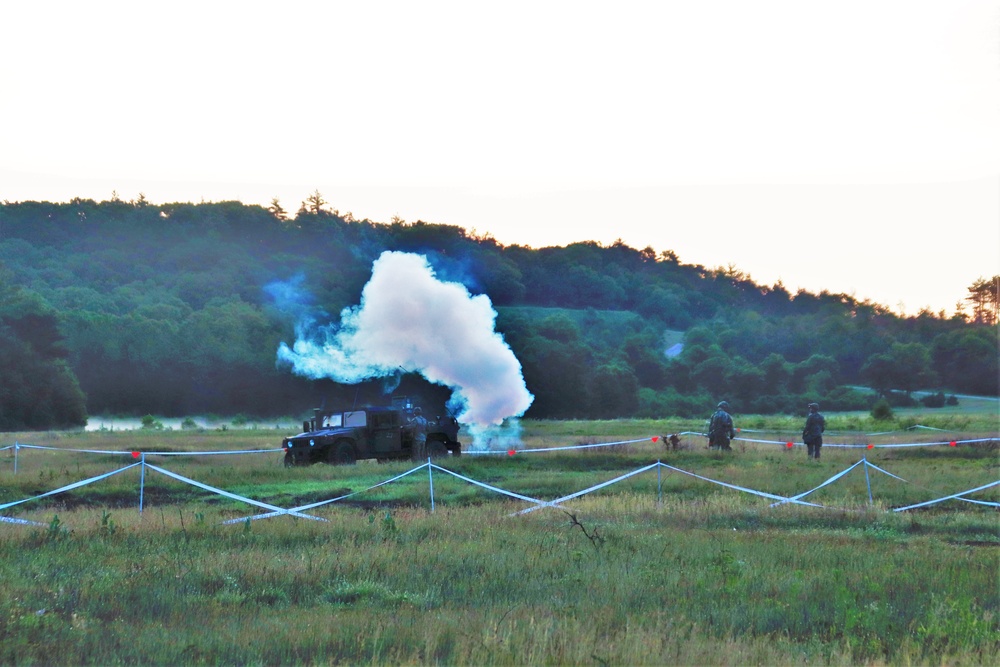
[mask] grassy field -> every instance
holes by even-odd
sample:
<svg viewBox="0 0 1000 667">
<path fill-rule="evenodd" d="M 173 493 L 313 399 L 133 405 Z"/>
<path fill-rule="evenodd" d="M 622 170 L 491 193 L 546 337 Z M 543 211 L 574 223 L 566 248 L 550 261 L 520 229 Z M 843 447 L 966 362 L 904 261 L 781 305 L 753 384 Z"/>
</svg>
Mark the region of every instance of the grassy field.
<svg viewBox="0 0 1000 667">
<path fill-rule="evenodd" d="M 905 513 L 890 510 L 994 482 L 1000 477 L 997 442 L 906 448 L 825 448 L 820 462 L 809 461 L 802 448 L 776 444 L 795 437 L 802 419 L 737 416 L 741 433 L 731 454 L 709 452 L 700 436 L 684 435 L 676 452 L 649 437 L 704 429 L 698 421 L 524 422 L 521 441 L 526 449 L 638 440 L 608 448 L 448 458 L 440 466 L 487 484 L 545 501 L 563 497 L 658 462 L 737 486 L 788 497 L 814 488 L 863 458 L 904 481 L 860 467 L 806 498 L 826 507 L 783 505 L 660 467 L 555 506 L 519 515 L 531 503 L 513 500 L 438 471 L 433 472 L 433 512 L 428 471 L 422 469 L 395 482 L 310 511 L 325 522 L 283 516 L 243 522 L 260 510 L 146 469 L 143 480 L 143 512 L 139 512 L 140 467 L 83 487 L 0 511 L 41 525 L 0 524 L 0 664 L 594 664 L 996 664 L 1000 659 L 1000 525 L 996 508 L 953 500 Z M 0 442 L 120 452 L 121 456 L 20 448 L 15 475 L 12 449 L 0 453 L 0 505 L 40 494 L 136 462 L 129 453 L 277 449 L 282 431 L 230 429 L 226 431 L 131 431 L 2 435 Z M 211 486 L 283 508 L 354 494 L 413 468 L 406 462 L 283 469 L 280 452 L 223 456 L 147 456 L 147 462 Z M 893 424 L 873 424 L 863 415 L 830 415 L 826 443 L 878 445 L 997 437 L 997 417 L 989 411 L 901 415 Z M 997 503 L 1000 495 L 995 487 L 973 498 Z"/>
</svg>

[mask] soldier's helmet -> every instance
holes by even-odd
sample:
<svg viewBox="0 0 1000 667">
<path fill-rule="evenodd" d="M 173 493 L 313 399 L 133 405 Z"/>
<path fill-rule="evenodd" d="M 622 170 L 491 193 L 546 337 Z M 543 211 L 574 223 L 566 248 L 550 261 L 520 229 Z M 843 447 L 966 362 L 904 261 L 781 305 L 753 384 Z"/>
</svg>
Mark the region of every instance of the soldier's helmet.
<svg viewBox="0 0 1000 667">
<path fill-rule="evenodd" d="M 422 410 L 420 407 L 416 407 L 413 411 L 415 415 L 420 415 L 422 414 Z"/>
<path fill-rule="evenodd" d="M 814 402 L 808 404 L 808 408 L 818 410 L 819 406 L 819 404 Z"/>
<path fill-rule="evenodd" d="M 717 407 L 721 409 L 728 410 L 729 406 L 728 402 L 724 401 L 721 401 L 718 405 Z"/>
</svg>

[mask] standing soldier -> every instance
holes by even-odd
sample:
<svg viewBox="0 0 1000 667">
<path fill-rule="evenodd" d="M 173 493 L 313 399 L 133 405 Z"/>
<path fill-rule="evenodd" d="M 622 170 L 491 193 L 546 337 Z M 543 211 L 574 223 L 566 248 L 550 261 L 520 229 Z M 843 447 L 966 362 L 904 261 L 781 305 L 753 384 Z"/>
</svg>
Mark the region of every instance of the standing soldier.
<svg viewBox="0 0 1000 667">
<path fill-rule="evenodd" d="M 809 458 L 814 458 L 818 460 L 820 457 L 820 449 L 822 445 L 822 434 L 825 430 L 825 417 L 818 412 L 819 405 L 811 402 L 808 406 L 809 412 L 802 435 L 803 441 L 807 446 Z"/>
<path fill-rule="evenodd" d="M 712 415 L 709 425 L 709 447 L 712 449 L 720 449 L 726 451 L 731 451 L 730 442 L 735 436 L 734 424 L 732 418 L 728 412 L 730 406 L 725 400 L 718 404 L 718 410 Z"/>
<path fill-rule="evenodd" d="M 415 460 L 420 461 L 426 459 L 427 420 L 423 417 L 421 408 L 417 407 L 413 412 L 414 416 L 408 421 L 412 429 L 413 439 L 413 456 Z"/>
</svg>

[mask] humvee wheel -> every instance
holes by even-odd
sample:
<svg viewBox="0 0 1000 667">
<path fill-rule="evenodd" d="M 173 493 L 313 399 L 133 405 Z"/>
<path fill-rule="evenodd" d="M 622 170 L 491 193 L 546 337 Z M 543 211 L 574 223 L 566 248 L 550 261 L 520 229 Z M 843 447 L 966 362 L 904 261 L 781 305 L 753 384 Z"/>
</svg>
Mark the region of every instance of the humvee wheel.
<svg viewBox="0 0 1000 667">
<path fill-rule="evenodd" d="M 356 463 L 356 455 L 353 447 L 351 443 L 347 441 L 339 441 L 330 451 L 330 455 L 329 462 L 336 465 L 352 465 Z"/>
<path fill-rule="evenodd" d="M 286 452 L 283 460 L 283 464 L 285 468 L 290 468 L 295 465 L 293 456 L 291 452 Z"/>
<path fill-rule="evenodd" d="M 448 455 L 448 450 L 444 444 L 439 441 L 428 441 L 426 447 L 428 456 L 432 459 L 442 458 Z"/>
</svg>

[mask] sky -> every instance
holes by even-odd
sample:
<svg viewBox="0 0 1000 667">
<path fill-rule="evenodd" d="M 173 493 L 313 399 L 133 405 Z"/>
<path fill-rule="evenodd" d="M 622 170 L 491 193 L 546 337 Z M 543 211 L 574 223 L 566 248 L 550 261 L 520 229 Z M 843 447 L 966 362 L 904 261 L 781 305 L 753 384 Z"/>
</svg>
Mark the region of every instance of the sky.
<svg viewBox="0 0 1000 667">
<path fill-rule="evenodd" d="M 456 225 L 506 245 L 547 246 L 586 241 L 674 251 L 684 264 L 736 268 L 763 285 L 847 294 L 910 315 L 924 309 L 951 314 L 975 280 L 1000 273 L 1000 0 L 754 0 L 568 2 L 376 1 L 31 1 L 5 5 L 0 54 L 0 201 L 145 198 L 153 203 L 237 200 L 267 206 L 275 198 L 292 213 L 316 190 L 340 213 L 384 223 L 394 218 Z"/>
</svg>

